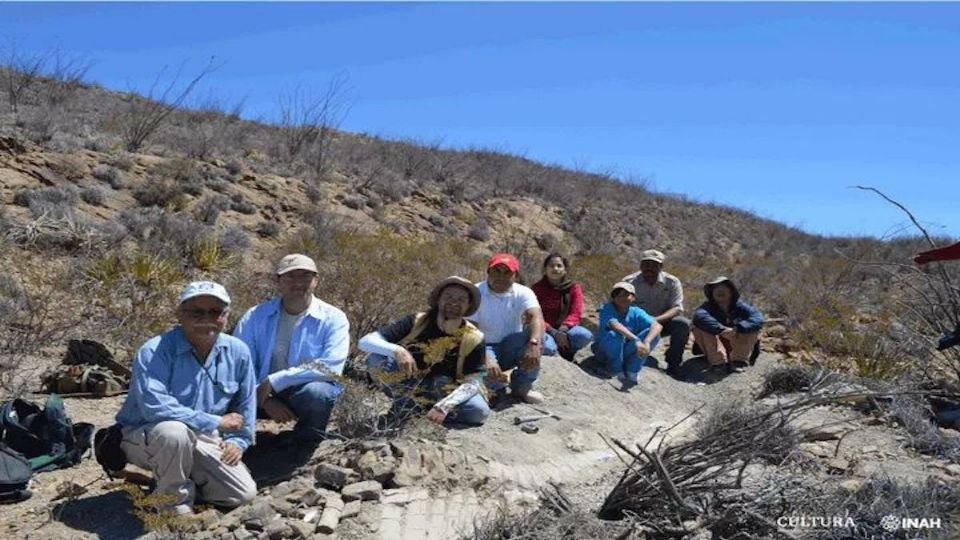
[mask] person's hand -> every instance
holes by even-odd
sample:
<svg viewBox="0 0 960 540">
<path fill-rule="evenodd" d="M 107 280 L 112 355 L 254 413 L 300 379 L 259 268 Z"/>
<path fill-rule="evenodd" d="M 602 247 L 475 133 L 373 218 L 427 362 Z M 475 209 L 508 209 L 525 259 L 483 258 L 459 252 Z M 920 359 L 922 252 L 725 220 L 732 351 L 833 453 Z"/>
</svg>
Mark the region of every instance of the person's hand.
<svg viewBox="0 0 960 540">
<path fill-rule="evenodd" d="M 240 461 L 243 453 L 241 449 L 235 444 L 223 441 L 220 441 L 220 447 L 222 451 L 221 460 L 225 465 L 232 466 L 237 465 Z"/>
<path fill-rule="evenodd" d="M 729 340 L 736 336 L 737 332 L 734 328 L 727 328 L 727 329 L 723 331 L 720 335 L 720 337 L 725 338 Z"/>
<path fill-rule="evenodd" d="M 434 406 L 426 415 L 427 419 L 437 424 L 442 424 L 444 421 L 447 414 L 442 410 Z"/>
<path fill-rule="evenodd" d="M 286 423 L 297 420 L 296 416 L 289 407 L 288 407 L 281 401 L 275 398 L 268 398 L 263 404 L 262 408 L 271 419 L 280 423 Z"/>
<path fill-rule="evenodd" d="M 244 417 L 237 413 L 227 413 L 221 417 L 218 427 L 221 432 L 238 430 L 242 428 L 244 423 Z"/>
<path fill-rule="evenodd" d="M 521 358 L 520 367 L 526 370 L 531 370 L 539 366 L 541 351 L 540 345 L 528 344 L 524 351 L 523 357 Z"/>
<path fill-rule="evenodd" d="M 641 341 L 636 341 L 636 350 L 639 356 L 645 357 L 649 355 L 650 351 L 649 347 L 645 343 Z"/>
<path fill-rule="evenodd" d="M 264 381 L 259 384 L 256 389 L 256 397 L 258 406 L 262 406 L 269 397 L 273 389 L 269 379 L 264 379 Z"/>
<path fill-rule="evenodd" d="M 394 355 L 396 359 L 399 371 L 403 376 L 408 377 L 412 376 L 415 372 L 417 368 L 415 360 L 409 351 L 403 347 L 399 347 L 395 352 Z"/>
<path fill-rule="evenodd" d="M 487 378 L 493 381 L 505 381 L 506 377 L 503 373 L 499 365 L 495 360 L 488 358 L 485 368 L 487 372 Z"/>
<path fill-rule="evenodd" d="M 570 343 L 569 338 L 566 332 L 558 331 L 553 336 L 557 344 L 559 350 L 566 350 L 570 348 Z"/>
</svg>

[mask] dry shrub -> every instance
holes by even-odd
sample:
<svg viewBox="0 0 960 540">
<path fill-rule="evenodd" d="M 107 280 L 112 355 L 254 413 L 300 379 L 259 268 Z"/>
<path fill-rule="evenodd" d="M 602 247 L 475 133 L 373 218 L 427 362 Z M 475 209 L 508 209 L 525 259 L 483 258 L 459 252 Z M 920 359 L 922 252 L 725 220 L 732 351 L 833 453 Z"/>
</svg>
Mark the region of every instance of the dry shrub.
<svg viewBox="0 0 960 540">
<path fill-rule="evenodd" d="M 907 438 L 906 444 L 922 453 L 939 457 L 954 462 L 960 459 L 960 437 L 946 437 L 941 431 L 934 419 L 934 415 L 927 400 L 922 396 L 916 395 L 902 394 L 893 396 L 888 407 L 890 414 L 896 417 L 902 430 Z"/>
<path fill-rule="evenodd" d="M 612 538 L 625 538 L 630 526 L 600 521 L 597 517 L 574 506 L 556 486 L 540 490 L 540 507 L 530 511 L 517 511 L 504 505 L 498 506 L 495 512 L 475 522 L 472 531 L 462 533 L 459 538 L 466 540 L 604 540 Z"/>
</svg>

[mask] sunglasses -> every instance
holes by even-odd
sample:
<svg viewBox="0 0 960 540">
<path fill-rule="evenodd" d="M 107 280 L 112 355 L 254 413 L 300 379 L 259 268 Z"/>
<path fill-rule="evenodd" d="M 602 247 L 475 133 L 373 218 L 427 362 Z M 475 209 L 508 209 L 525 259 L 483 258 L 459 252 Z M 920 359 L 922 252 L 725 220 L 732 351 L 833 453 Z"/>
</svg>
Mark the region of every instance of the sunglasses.
<svg viewBox="0 0 960 540">
<path fill-rule="evenodd" d="M 229 309 L 211 309 L 207 310 L 201 309 L 187 309 L 185 308 L 181 311 L 186 315 L 193 319 L 197 319 L 198 320 L 206 318 L 221 319 L 229 312 Z"/>
</svg>

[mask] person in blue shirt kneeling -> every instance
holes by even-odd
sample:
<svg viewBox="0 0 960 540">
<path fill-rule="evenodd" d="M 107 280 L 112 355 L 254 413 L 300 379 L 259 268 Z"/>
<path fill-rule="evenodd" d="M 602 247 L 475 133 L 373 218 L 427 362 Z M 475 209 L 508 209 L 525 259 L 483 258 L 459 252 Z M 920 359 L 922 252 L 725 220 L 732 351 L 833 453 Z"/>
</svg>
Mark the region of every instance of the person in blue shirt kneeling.
<svg viewBox="0 0 960 540">
<path fill-rule="evenodd" d="M 129 393 L 116 419 L 124 434 L 120 446 L 129 462 L 153 472 L 157 492 L 166 496 L 161 506 L 178 515 L 191 514 L 195 498 L 198 494 L 205 502 L 228 507 L 249 503 L 256 496 L 256 484 L 240 458 L 253 441 L 256 406 L 254 398 L 255 379 L 249 349 L 243 342 L 222 332 L 229 312 L 230 297 L 219 283 L 201 281 L 188 284 L 181 294 L 177 317 L 180 324 L 162 335 L 150 339 L 139 349 L 134 360 Z"/>
</svg>

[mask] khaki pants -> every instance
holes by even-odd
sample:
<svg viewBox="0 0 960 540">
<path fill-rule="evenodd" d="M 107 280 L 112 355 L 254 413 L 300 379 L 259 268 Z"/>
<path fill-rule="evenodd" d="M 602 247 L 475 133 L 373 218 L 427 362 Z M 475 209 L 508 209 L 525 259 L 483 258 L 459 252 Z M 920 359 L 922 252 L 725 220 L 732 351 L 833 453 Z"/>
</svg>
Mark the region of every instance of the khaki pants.
<svg viewBox="0 0 960 540">
<path fill-rule="evenodd" d="M 704 352 L 710 365 L 720 365 L 728 363 L 728 355 L 730 361 L 749 363 L 750 356 L 759 337 L 759 332 L 749 333 L 738 333 L 728 340 L 695 327 L 693 327 L 693 334 L 696 342 Z"/>
<path fill-rule="evenodd" d="M 250 502 L 256 495 L 256 485 L 246 465 L 241 462 L 233 466 L 226 465 L 221 460 L 220 437 L 197 433 L 181 422 L 175 421 L 166 421 L 138 427 L 123 428 L 123 439 L 121 447 L 130 463 L 153 472 L 157 485 L 157 492 L 171 495 L 173 500 L 162 505 L 171 507 L 177 513 L 186 513 L 191 510 L 197 491 L 204 501 L 216 505 L 232 507 Z"/>
</svg>

